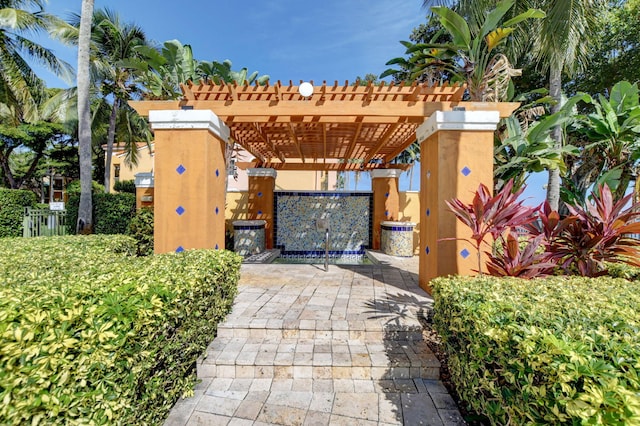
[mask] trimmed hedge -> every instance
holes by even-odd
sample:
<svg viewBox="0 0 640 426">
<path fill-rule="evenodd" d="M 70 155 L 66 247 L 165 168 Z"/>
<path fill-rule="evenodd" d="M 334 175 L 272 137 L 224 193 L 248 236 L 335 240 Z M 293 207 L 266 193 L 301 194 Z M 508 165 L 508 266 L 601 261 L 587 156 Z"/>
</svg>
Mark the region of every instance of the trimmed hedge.
<svg viewBox="0 0 640 426">
<path fill-rule="evenodd" d="M 0 237 L 13 237 L 22 236 L 23 232 L 23 220 L 25 207 L 32 207 L 36 205 L 36 196 L 33 192 L 26 190 L 20 190 L 0 188 Z"/>
<path fill-rule="evenodd" d="M 214 337 L 217 325 L 230 309 L 236 292 L 241 257 L 226 251 L 201 250 L 145 257 L 127 256 L 136 250 L 135 242 L 131 237 L 94 235 L 52 238 L 8 239 L 0 248 L 0 399 L 0 417 L 2 424 L 162 424 L 172 405 L 179 397 L 192 391 L 195 380 L 194 363 Z"/>
<path fill-rule="evenodd" d="M 137 255 L 141 256 L 152 255 L 154 250 L 154 208 L 144 207 L 137 211 L 129 226 L 128 232 L 127 234 L 132 236 L 137 242 Z"/>
<path fill-rule="evenodd" d="M 94 233 L 99 234 L 123 234 L 127 233 L 131 221 L 135 214 L 136 204 L 135 195 L 127 193 L 93 193 L 93 209 Z M 67 231 L 71 234 L 75 234 L 76 229 L 80 196 L 79 194 L 74 194 L 69 197 L 66 207 L 67 211 Z"/>
<path fill-rule="evenodd" d="M 485 416 L 493 424 L 640 424 L 640 283 L 610 278 L 591 279 L 578 277 L 570 278 L 559 277 L 531 280 L 508 279 L 483 276 L 438 278 L 432 282 L 435 306 L 434 324 L 445 345 L 452 379 L 461 397 L 473 411 Z"/>
</svg>

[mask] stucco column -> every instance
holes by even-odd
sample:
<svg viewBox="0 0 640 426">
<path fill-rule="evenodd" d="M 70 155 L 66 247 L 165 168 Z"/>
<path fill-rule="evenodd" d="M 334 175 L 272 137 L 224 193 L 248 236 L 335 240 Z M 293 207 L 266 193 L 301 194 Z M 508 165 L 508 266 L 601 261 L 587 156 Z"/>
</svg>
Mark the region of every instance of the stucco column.
<svg viewBox="0 0 640 426">
<path fill-rule="evenodd" d="M 271 168 L 253 168 L 247 169 L 249 193 L 248 200 L 247 216 L 249 220 L 263 220 L 266 222 L 265 227 L 265 249 L 272 249 L 274 242 L 274 197 L 275 181 L 277 174 L 276 170 Z"/>
<path fill-rule="evenodd" d="M 225 249 L 225 179 L 226 171 L 224 151 L 229 135 L 229 129 L 213 112 L 206 110 L 172 110 L 170 111 L 150 111 L 149 120 L 155 134 L 155 215 L 154 238 L 155 253 L 180 252 L 184 250 L 206 248 Z"/>
<path fill-rule="evenodd" d="M 154 178 L 153 173 L 149 172 L 143 172 L 135 174 L 135 180 L 134 180 L 136 191 L 136 209 L 139 209 L 143 207 L 153 207 L 154 203 Z"/>
<path fill-rule="evenodd" d="M 471 244 L 460 240 L 441 241 L 446 238 L 468 238 L 472 235 L 470 229 L 457 220 L 447 207 L 444 201 L 457 198 L 466 203 L 470 203 L 479 184 L 483 183 L 491 189 L 493 185 L 493 136 L 500 116 L 497 111 L 450 111 L 435 113 L 416 130 L 417 139 L 421 143 L 420 242 L 419 283 L 422 288 L 430 292 L 429 281 L 435 277 L 453 274 L 472 275 L 477 267 L 476 251 Z"/>
<path fill-rule="evenodd" d="M 381 232 L 381 222 L 386 221 L 397 221 L 399 217 L 399 202 L 398 179 L 401 173 L 400 169 L 377 169 L 370 172 L 372 180 L 373 198 L 373 234 L 372 248 L 376 250 L 380 250 Z"/>
</svg>

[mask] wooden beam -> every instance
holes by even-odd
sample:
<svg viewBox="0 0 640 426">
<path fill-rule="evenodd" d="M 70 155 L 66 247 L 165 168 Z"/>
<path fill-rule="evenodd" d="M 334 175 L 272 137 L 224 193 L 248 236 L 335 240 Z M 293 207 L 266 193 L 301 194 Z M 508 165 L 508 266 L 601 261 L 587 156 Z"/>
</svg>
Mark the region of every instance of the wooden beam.
<svg viewBox="0 0 640 426">
<path fill-rule="evenodd" d="M 162 100 L 156 100 L 152 101 L 146 100 L 148 101 L 128 101 L 128 103 L 139 115 L 144 116 L 148 116 L 150 110 L 179 110 L 187 101 L 171 100 L 166 101 Z"/>
<path fill-rule="evenodd" d="M 293 163 L 289 162 L 285 163 L 275 163 L 267 162 L 262 164 L 262 166 L 279 170 L 286 170 L 303 171 L 307 170 L 316 171 L 339 171 L 344 170 L 342 167 L 343 163 L 309 163 Z M 353 164 L 351 168 L 354 170 L 368 170 L 387 169 L 392 168 L 379 164 L 369 164 L 360 166 L 359 164 Z M 244 170 L 248 168 L 256 167 L 259 162 L 236 162 L 237 167 Z M 400 164 L 392 166 L 393 169 L 407 170 L 410 166 L 409 164 Z"/>
<path fill-rule="evenodd" d="M 293 124 L 290 123 L 288 127 L 289 127 L 289 131 L 292 138 L 299 154 L 300 158 L 303 163 L 305 162 L 305 158 L 302 152 L 301 146 L 294 129 Z"/>
<path fill-rule="evenodd" d="M 519 103 L 444 102 L 398 101 L 371 101 L 368 105 L 363 105 L 362 101 L 339 101 L 327 99 L 323 101 L 272 101 L 256 100 L 232 102 L 219 100 L 197 101 L 186 101 L 185 105 L 191 106 L 195 109 L 210 109 L 219 116 L 250 117 L 295 117 L 308 116 L 317 117 L 328 116 L 341 117 L 348 116 L 355 117 L 366 116 L 389 117 L 419 117 L 426 118 L 438 111 L 449 111 L 456 107 L 461 107 L 468 111 L 499 111 L 500 117 L 507 118 L 518 107 Z M 152 104 L 147 109 L 155 109 Z M 252 119 L 253 122 L 262 120 Z M 274 121 L 270 119 L 266 121 Z"/>
<path fill-rule="evenodd" d="M 393 124 L 389 128 L 379 141 L 373 150 L 370 151 L 365 159 L 365 164 L 369 163 L 373 158 L 395 133 L 399 126 L 399 124 Z"/>
<path fill-rule="evenodd" d="M 395 150 L 389 154 L 385 156 L 383 160 L 385 163 L 389 163 L 391 161 L 396 157 L 402 152 L 409 147 L 412 143 L 416 141 L 415 133 L 412 138 L 408 139 L 406 143 L 403 144 Z"/>
<path fill-rule="evenodd" d="M 283 155 L 269 139 L 267 134 L 265 133 L 263 128 L 261 128 L 259 123 L 254 123 L 254 127 L 256 131 L 262 140 L 268 145 L 271 150 L 283 163 L 286 162 L 284 155 Z"/>
</svg>

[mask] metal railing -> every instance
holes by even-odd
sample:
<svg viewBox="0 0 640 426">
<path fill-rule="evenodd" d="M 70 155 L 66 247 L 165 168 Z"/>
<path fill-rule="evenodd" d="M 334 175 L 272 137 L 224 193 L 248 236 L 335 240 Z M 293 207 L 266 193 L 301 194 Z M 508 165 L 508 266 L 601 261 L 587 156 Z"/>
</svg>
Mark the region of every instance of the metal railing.
<svg viewBox="0 0 640 426">
<path fill-rule="evenodd" d="M 37 209 L 26 207 L 23 220 L 23 237 L 54 236 L 66 235 L 66 218 L 67 216 L 66 211 L 54 211 L 47 209 Z"/>
</svg>

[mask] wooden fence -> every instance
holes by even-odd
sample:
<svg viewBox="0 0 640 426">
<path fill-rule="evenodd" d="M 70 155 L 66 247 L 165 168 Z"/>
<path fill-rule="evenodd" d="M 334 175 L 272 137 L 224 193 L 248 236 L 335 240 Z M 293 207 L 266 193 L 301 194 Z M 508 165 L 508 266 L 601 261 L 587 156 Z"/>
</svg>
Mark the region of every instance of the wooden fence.
<svg viewBox="0 0 640 426">
<path fill-rule="evenodd" d="M 25 210 L 23 221 L 23 237 L 53 236 L 66 235 L 66 218 L 67 216 L 66 211 L 55 211 L 47 209 L 35 209 L 27 207 Z"/>
</svg>

